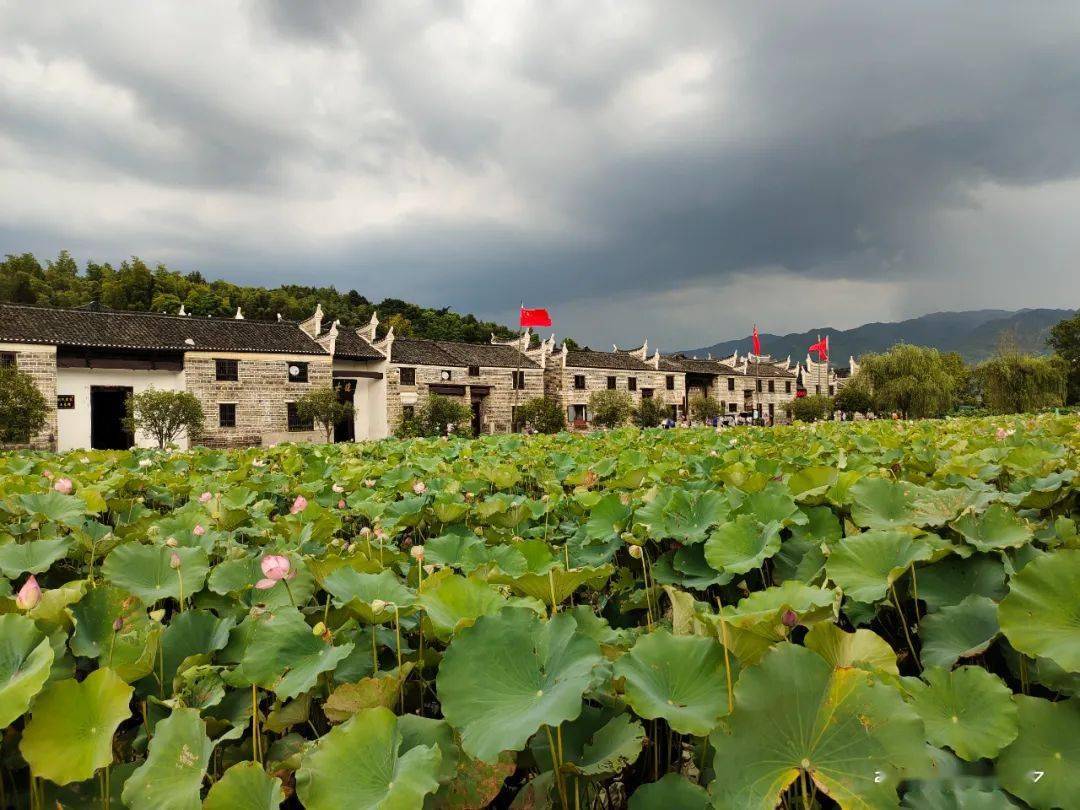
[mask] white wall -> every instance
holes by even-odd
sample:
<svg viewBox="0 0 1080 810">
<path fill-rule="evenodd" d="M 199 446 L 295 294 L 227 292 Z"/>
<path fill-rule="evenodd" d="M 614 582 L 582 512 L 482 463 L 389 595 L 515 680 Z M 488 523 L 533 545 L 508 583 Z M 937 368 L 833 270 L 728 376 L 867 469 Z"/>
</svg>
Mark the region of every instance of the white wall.
<svg viewBox="0 0 1080 810">
<path fill-rule="evenodd" d="M 352 379 L 356 383 L 354 391 L 354 428 L 356 440 L 385 438 L 388 434 L 387 401 L 387 364 L 386 360 L 373 362 L 351 361 L 336 359 L 334 363 L 334 370 L 338 378 Z M 373 379 L 365 377 L 349 377 L 349 371 L 377 371 L 383 375 L 381 379 Z"/>
<path fill-rule="evenodd" d="M 57 449 L 61 451 L 91 447 L 91 417 L 90 394 L 91 386 L 130 386 L 135 394 L 148 389 L 185 391 L 183 371 L 97 369 L 81 368 L 57 368 L 57 395 L 75 395 L 75 408 L 57 411 Z M 137 446 L 152 447 L 157 444 L 141 431 L 136 433 L 135 439 Z M 187 442 L 184 437 L 178 444 L 186 448 Z"/>
</svg>

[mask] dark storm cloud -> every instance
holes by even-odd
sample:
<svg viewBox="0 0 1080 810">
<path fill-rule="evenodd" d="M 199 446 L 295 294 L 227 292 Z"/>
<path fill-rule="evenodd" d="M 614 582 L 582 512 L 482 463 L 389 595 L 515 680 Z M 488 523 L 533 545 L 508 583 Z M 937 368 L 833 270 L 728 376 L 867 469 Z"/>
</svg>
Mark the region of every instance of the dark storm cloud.
<svg viewBox="0 0 1080 810">
<path fill-rule="evenodd" d="M 108 257 L 157 247 L 153 260 L 181 261 L 206 273 L 263 283 L 310 280 L 500 316 L 519 298 L 565 307 L 562 329 L 599 342 L 625 338 L 627 320 L 645 309 L 661 343 L 694 344 L 738 333 L 754 307 L 797 327 L 961 306 L 1052 303 L 1080 293 L 1046 243 L 1072 244 L 1072 232 L 1039 232 L 1049 201 L 1080 214 L 1080 195 L 1063 190 L 1080 175 L 1080 7 L 1063 1 L 1024 6 L 1002 0 L 982 3 L 619 3 L 253 3 L 189 14 L 122 5 L 111 15 L 54 10 L 0 11 L 0 33 L 12 46 L 0 63 L 0 167 L 11 179 L 2 188 L 4 251 L 93 244 Z M 34 180 L 82 196 L 82 205 L 121 212 L 105 227 L 40 206 L 17 207 L 18 187 Z M 738 310 L 728 325 L 687 322 L 678 289 Z M 879 285 L 861 312 L 829 313 L 828 285 L 846 284 L 854 308 L 864 284 Z M 1001 228 L 998 209 L 1010 211 L 1019 251 L 989 251 L 975 240 Z M 775 275 L 777 292 L 768 303 L 744 279 Z M 1018 252 L 1032 281 L 1020 285 L 1008 274 Z M 131 184 L 134 197 L 112 198 L 110 176 Z M 803 291 L 799 301 L 784 302 L 784 278 Z"/>
</svg>

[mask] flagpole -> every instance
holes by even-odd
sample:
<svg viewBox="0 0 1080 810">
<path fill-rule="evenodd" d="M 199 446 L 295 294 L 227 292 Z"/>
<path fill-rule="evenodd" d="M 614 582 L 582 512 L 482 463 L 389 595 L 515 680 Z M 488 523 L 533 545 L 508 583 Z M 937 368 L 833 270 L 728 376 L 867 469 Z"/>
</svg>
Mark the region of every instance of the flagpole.
<svg viewBox="0 0 1080 810">
<path fill-rule="evenodd" d="M 512 385 L 514 396 L 511 417 L 511 433 L 516 432 L 515 417 L 515 413 L 518 407 L 519 393 L 518 382 L 520 374 L 520 361 L 523 350 L 519 349 L 516 358 L 516 363 Z M 524 309 L 524 303 L 522 298 L 519 303 L 519 314 L 518 312 L 519 327 L 522 331 L 518 341 L 520 345 L 525 332 L 521 326 L 521 315 Z"/>
</svg>

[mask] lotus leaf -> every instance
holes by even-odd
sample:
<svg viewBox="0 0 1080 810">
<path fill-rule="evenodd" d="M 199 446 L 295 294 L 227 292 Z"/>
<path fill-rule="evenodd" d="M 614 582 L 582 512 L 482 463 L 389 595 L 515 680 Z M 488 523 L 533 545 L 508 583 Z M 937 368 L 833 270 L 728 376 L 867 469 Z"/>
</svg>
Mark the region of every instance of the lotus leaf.
<svg viewBox="0 0 1080 810">
<path fill-rule="evenodd" d="M 205 725 L 196 709 L 181 708 L 174 710 L 170 716 L 158 722 L 149 744 L 147 758 L 125 783 L 123 793 L 124 804 L 132 810 L 198 810 L 202 807 L 200 789 L 208 767 L 213 746 L 206 734 Z"/>
<path fill-rule="evenodd" d="M 923 680 L 912 678 L 905 679 L 905 688 L 912 698 L 911 704 L 925 723 L 927 740 L 934 745 L 948 747 L 964 760 L 992 758 L 1015 738 L 1018 731 L 1016 706 L 1011 699 L 1011 690 L 996 676 L 978 667 L 963 666 L 951 671 L 931 667 L 922 673 Z"/>
<path fill-rule="evenodd" d="M 118 546 L 109 553 L 102 567 L 102 575 L 113 585 L 135 595 L 146 604 L 150 605 L 162 599 L 169 598 L 180 599 L 181 592 L 188 598 L 202 589 L 209 569 L 208 555 L 202 548 L 157 546 L 130 542 Z M 179 568 L 173 569 L 171 563 L 174 554 L 180 561 Z"/>
<path fill-rule="evenodd" d="M 951 667 L 959 658 L 967 658 L 984 652 L 994 640 L 999 632 L 996 606 L 988 598 L 980 596 L 970 596 L 957 605 L 944 608 L 923 618 L 919 631 L 923 641 L 921 658 L 924 665 L 929 666 Z"/>
<path fill-rule="evenodd" d="M 447 640 L 459 630 L 474 623 L 479 616 L 497 613 L 506 601 L 500 593 L 478 578 L 467 578 L 446 571 L 438 573 L 424 581 L 419 591 L 419 600 L 439 639 Z"/>
<path fill-rule="evenodd" d="M 828 623 L 820 623 L 812 626 L 804 639 L 804 645 L 817 653 L 835 668 L 848 667 L 857 667 L 868 671 L 891 676 L 899 676 L 895 652 L 886 641 L 871 630 L 861 629 L 848 633 L 836 625 Z"/>
<path fill-rule="evenodd" d="M 852 501 L 851 516 L 856 525 L 864 528 L 885 530 L 903 528 L 917 524 L 918 514 L 914 506 L 914 498 L 917 494 L 917 488 L 909 482 L 868 477 L 860 480 L 850 487 L 849 494 Z"/>
<path fill-rule="evenodd" d="M 1057 551 L 1038 557 L 1010 579 L 1008 594 L 998 607 L 1002 631 L 1015 649 L 1032 656 L 1048 658 L 1070 672 L 1080 672 L 1080 550 Z"/>
<path fill-rule="evenodd" d="M 115 671 L 121 678 L 130 683 L 150 674 L 157 651 L 159 637 L 162 631 L 160 624 L 150 621 L 141 601 L 116 588 L 103 586 L 92 589 L 70 610 L 76 627 L 69 642 L 72 652 L 77 655 L 101 659 L 102 663 Z M 119 630 L 114 623 L 120 623 Z"/>
<path fill-rule="evenodd" d="M 705 544 L 705 558 L 709 565 L 718 571 L 733 574 L 741 574 L 760 567 L 766 559 L 780 550 L 780 525 L 776 523 L 761 525 L 753 516 L 739 515 L 732 521 L 724 524 L 712 532 Z"/>
<path fill-rule="evenodd" d="M 248 682 L 273 691 L 281 699 L 293 698 L 313 687 L 320 673 L 333 670 L 353 649 L 352 642 L 335 646 L 314 635 L 311 628 L 297 610 L 290 609 L 256 620 L 245 648 L 237 673 Z"/>
<path fill-rule="evenodd" d="M 219 780 L 212 785 L 202 806 L 204 810 L 276 810 L 284 799 L 279 778 L 268 775 L 261 765 L 254 762 L 240 762 L 226 770 Z"/>
<path fill-rule="evenodd" d="M 1074 807 L 1080 792 L 1080 737 L 1076 733 L 1080 725 L 1080 700 L 1074 699 L 1055 703 L 1044 699 L 1022 695 L 1013 695 L 1018 711 L 1019 733 L 1014 742 L 999 755 L 997 761 L 997 774 L 1004 788 L 1038 810 Z"/>
<path fill-rule="evenodd" d="M 702 787 L 675 773 L 668 773 L 658 781 L 641 785 L 629 799 L 628 810 L 707 810 L 710 806 L 708 794 Z"/>
<path fill-rule="evenodd" d="M 56 537 L 56 538 L 19 543 L 13 542 L 0 545 L 0 571 L 5 576 L 13 579 L 24 573 L 37 574 L 48 570 L 54 562 L 64 557 L 72 543 L 68 537 Z"/>
<path fill-rule="evenodd" d="M 968 512 L 950 525 L 970 544 L 982 552 L 998 551 L 1023 546 L 1032 540 L 1033 530 L 1011 509 L 999 502 L 990 506 L 986 512 L 977 516 Z"/>
<path fill-rule="evenodd" d="M 411 612 L 416 600 L 414 592 L 407 587 L 388 569 L 375 574 L 361 573 L 347 567 L 341 567 L 329 574 L 324 583 L 324 587 L 334 598 L 337 604 L 346 608 L 367 623 L 393 621 L 395 614 L 393 606 L 397 606 L 399 614 Z M 388 605 L 376 611 L 371 604 L 379 599 Z"/>
<path fill-rule="evenodd" d="M 47 638 L 38 631 L 33 621 L 25 617 L 13 614 L 0 615 L 0 727 L 6 727 L 27 711 L 34 696 L 39 693 L 48 678 L 53 660 L 53 652 Z"/>
<path fill-rule="evenodd" d="M 872 603 L 885 597 L 890 586 L 917 561 L 929 559 L 932 553 L 932 547 L 924 541 L 914 539 L 906 532 L 872 530 L 846 538 L 831 551 L 826 567 L 828 577 L 840 587 L 846 596 L 857 601 Z"/>
</svg>

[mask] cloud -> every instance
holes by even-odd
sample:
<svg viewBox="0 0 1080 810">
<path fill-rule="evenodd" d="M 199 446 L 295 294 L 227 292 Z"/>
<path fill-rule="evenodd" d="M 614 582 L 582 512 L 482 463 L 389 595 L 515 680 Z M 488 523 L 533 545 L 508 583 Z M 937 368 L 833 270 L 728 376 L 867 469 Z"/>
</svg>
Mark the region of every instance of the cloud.
<svg viewBox="0 0 1080 810">
<path fill-rule="evenodd" d="M 0 210 L 0 251 L 54 253 L 62 247 L 112 261 L 132 253 L 236 281 L 328 283 L 506 319 L 519 299 L 554 309 L 559 331 L 600 346 L 648 333 L 654 346 L 699 345 L 743 333 L 754 319 L 780 331 L 906 316 L 944 308 L 1057 304 L 1080 294 L 1071 262 L 1080 241 L 1071 225 L 1080 209 L 1080 153 L 1074 144 L 1080 121 L 1080 7 L 1063 1 L 1040 4 L 1038 15 L 1009 1 L 876 4 L 856 3 L 506 3 L 499 0 L 368 4 L 282 1 L 177 6 L 128 2 L 0 8 Z"/>
</svg>

